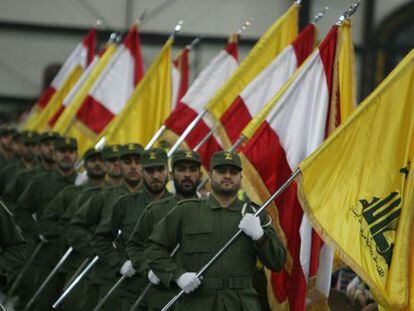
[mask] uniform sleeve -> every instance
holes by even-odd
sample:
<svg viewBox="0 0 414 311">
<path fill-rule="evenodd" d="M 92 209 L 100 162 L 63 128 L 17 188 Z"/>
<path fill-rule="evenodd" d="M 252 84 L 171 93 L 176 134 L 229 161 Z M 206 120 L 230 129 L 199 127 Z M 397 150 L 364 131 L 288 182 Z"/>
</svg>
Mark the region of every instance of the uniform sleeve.
<svg viewBox="0 0 414 311">
<path fill-rule="evenodd" d="M 97 195 L 92 197 L 79 207 L 74 213 L 72 218 L 69 223 L 69 231 L 70 233 L 67 237 L 71 245 L 78 251 L 85 256 L 89 257 L 93 255 L 92 242 L 92 237 L 93 233 L 91 230 L 92 215 L 91 211 L 96 204 L 99 204 L 99 195 Z"/>
<path fill-rule="evenodd" d="M 7 206 L 10 210 L 14 210 L 16 201 L 17 200 L 19 191 L 17 190 L 20 188 L 19 185 L 21 182 L 21 174 L 18 174 L 16 178 L 11 182 L 9 182 L 6 186 L 2 197 Z"/>
<path fill-rule="evenodd" d="M 280 271 L 283 267 L 285 263 L 286 257 L 286 252 L 284 247 L 278 237 L 272 225 L 270 217 L 266 213 L 262 213 L 261 217 L 260 217 L 264 232 L 264 237 L 255 243 L 255 247 L 257 251 L 258 256 L 265 266 L 269 269 L 273 271 Z"/>
<path fill-rule="evenodd" d="M 40 196 L 42 191 L 39 187 L 40 180 L 34 178 L 29 184 L 24 191 L 17 200 L 15 212 L 15 219 L 17 224 L 22 230 L 26 234 L 34 238 L 37 238 L 38 234 L 37 224 L 32 216 L 36 211 L 36 207 L 40 199 Z"/>
<path fill-rule="evenodd" d="M 38 221 L 39 233 L 43 235 L 47 239 L 55 238 L 60 236 L 59 228 L 58 225 L 59 219 L 63 212 L 64 200 L 64 193 L 62 190 L 46 207 L 44 211 L 40 217 Z"/>
<path fill-rule="evenodd" d="M 149 268 L 153 270 L 154 272 L 160 279 L 165 286 L 170 287 L 173 281 L 174 281 L 181 275 L 186 272 L 182 267 L 178 265 L 170 255 L 172 250 L 178 245 L 181 239 L 182 209 L 183 206 L 179 205 L 171 211 L 159 224 L 155 226 L 145 244 L 144 254 Z"/>
<path fill-rule="evenodd" d="M 121 222 L 124 209 L 124 201 L 122 197 L 115 204 L 111 205 L 109 204 L 104 207 L 102 211 L 102 218 L 96 229 L 92 239 L 92 248 L 98 256 L 111 267 L 120 268 L 126 259 L 123 253 L 117 251 L 113 244 L 117 237 L 119 228 L 121 230 Z"/>
<path fill-rule="evenodd" d="M 26 243 L 21 236 L 18 231 L 16 227 L 10 214 L 4 209 L 0 207 L 0 283 L 6 283 L 9 278 L 16 272 L 23 263 L 27 255 L 27 248 Z"/>
<path fill-rule="evenodd" d="M 131 234 L 127 243 L 127 252 L 128 256 L 132 263 L 134 267 L 140 271 L 144 271 L 143 262 L 143 256 L 144 244 L 147 239 L 151 233 L 153 228 L 153 219 L 150 206 L 149 208 L 147 207 L 142 214 L 135 225 L 133 232 Z"/>
</svg>

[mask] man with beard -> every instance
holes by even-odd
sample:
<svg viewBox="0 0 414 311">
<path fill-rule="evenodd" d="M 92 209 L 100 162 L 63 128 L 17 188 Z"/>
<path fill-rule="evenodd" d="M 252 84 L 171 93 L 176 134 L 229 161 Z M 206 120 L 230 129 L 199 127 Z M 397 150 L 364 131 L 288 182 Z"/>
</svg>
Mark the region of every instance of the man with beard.
<svg viewBox="0 0 414 311">
<path fill-rule="evenodd" d="M 7 204 L 7 205 L 12 211 L 18 198 L 25 189 L 33 177 L 37 175 L 42 173 L 47 172 L 51 173 L 54 169 L 56 165 L 54 157 L 54 143 L 57 138 L 59 134 L 52 132 L 45 132 L 40 135 L 39 140 L 40 161 L 33 167 L 28 169 L 25 169 L 16 174 L 16 178 L 12 181 L 8 183 L 3 194 L 3 198 Z"/>
<path fill-rule="evenodd" d="M 4 198 L 7 203 L 7 206 L 14 210 L 17 201 L 19 197 L 24 191 L 30 182 L 35 176 L 43 174 L 52 174 L 56 166 L 56 163 L 54 153 L 54 145 L 57 138 L 61 136 L 55 132 L 44 132 L 39 136 L 40 150 L 40 162 L 32 168 L 24 170 L 18 173 L 14 181 L 8 184 L 4 193 Z M 23 277 L 20 283 L 17 294 L 19 298 L 15 306 L 16 310 L 22 309 L 33 294 L 33 273 L 28 272 Z M 38 243 L 37 239 L 30 238 L 30 232 L 27 233 L 23 231 L 23 235 L 29 243 L 29 253 L 33 251 Z M 20 219 L 15 219 L 18 224 Z M 18 212 L 15 217 L 19 217 Z"/>
<path fill-rule="evenodd" d="M 168 161 L 166 153 L 162 149 L 156 148 L 144 151 L 140 162 L 138 157 L 134 159 L 127 154 L 129 148 L 125 148 L 121 154 L 121 164 L 125 180 L 129 185 L 131 189 L 135 186 L 134 190 L 129 194 L 120 197 L 114 205 L 109 207 L 104 210 L 102 220 L 96 229 L 93 242 L 93 246 L 97 254 L 109 265 L 115 270 L 119 271 L 123 275 L 128 277 L 121 286 L 118 295 L 121 301 L 121 310 L 129 310 L 137 296 L 137 290 L 143 289 L 146 284 L 146 279 L 135 273 L 135 269 L 133 268 L 126 252 L 126 243 L 137 221 L 146 207 L 149 203 L 163 199 L 171 195 L 165 188 L 168 178 Z M 138 191 L 138 180 L 133 179 L 134 184 L 131 184 L 133 173 L 141 170 L 141 163 L 142 163 L 144 187 L 141 191 Z M 116 238 L 117 248 L 113 248 L 112 243 Z M 118 237 L 118 232 L 121 232 Z"/>
<path fill-rule="evenodd" d="M 129 191 L 127 186 L 123 182 L 120 163 L 120 151 L 122 147 L 119 145 L 106 146 L 103 150 L 104 169 L 107 176 L 107 186 L 103 188 L 96 188 L 92 187 L 84 190 L 76 203 L 77 206 L 69 223 L 68 239 L 72 247 L 84 258 L 92 258 L 94 255 L 91 244 L 93 234 L 97 226 L 100 221 L 103 208 L 107 205 L 112 205 L 117 198 Z M 82 289 L 84 293 L 83 298 L 79 299 L 77 308 L 80 310 L 90 310 L 94 308 L 97 303 L 100 285 L 111 282 L 112 276 L 108 282 L 108 278 L 105 274 L 109 269 L 102 261 L 98 261 L 89 275 L 84 278 L 78 286 Z M 142 152 L 143 148 L 139 145 L 135 147 Z"/>
<path fill-rule="evenodd" d="M 39 231 L 43 238 L 47 243 L 44 247 L 43 251 L 57 256 L 50 256 L 50 262 L 45 262 L 46 266 L 52 267 L 57 264 L 58 260 L 68 248 L 69 244 L 67 240 L 67 225 L 73 211 L 72 204 L 80 194 L 82 190 L 90 186 L 101 187 L 105 184 L 105 173 L 103 167 L 102 152 L 93 148 L 87 150 L 84 156 L 84 161 L 88 179 L 87 183 L 80 185 L 70 185 L 61 190 L 55 198 L 49 203 L 39 219 Z M 51 304 L 57 299 L 66 281 L 68 281 L 74 272 L 84 259 L 80 254 L 75 251 L 68 258 L 63 266 L 61 271 L 50 281 L 44 290 L 43 295 L 47 296 Z"/>
<path fill-rule="evenodd" d="M 12 141 L 14 133 L 16 132 L 16 129 L 8 125 L 3 125 L 5 126 L 0 127 L 0 167 L 4 167 L 13 157 Z"/>
<path fill-rule="evenodd" d="M 196 193 L 202 174 L 200 170 L 201 162 L 199 154 L 193 151 L 181 150 L 174 153 L 171 160 L 172 170 L 171 175 L 174 185 L 176 191 L 175 195 L 160 201 L 148 205 L 135 226 L 134 230 L 129 239 L 127 246 L 127 252 L 133 266 L 141 273 L 148 270 L 145 266 L 144 243 L 151 233 L 153 229 L 178 202 L 183 200 L 197 197 Z M 151 270 L 148 274 L 148 278 L 154 285 L 147 295 L 147 305 L 149 310 L 161 310 L 164 305 L 174 296 L 175 292 L 168 289 L 159 284 L 159 279 Z"/>
<path fill-rule="evenodd" d="M 272 226 L 270 217 L 264 212 L 256 218 L 253 214 L 256 209 L 254 205 L 238 200 L 237 194 L 241 184 L 241 174 L 242 168 L 240 158 L 236 153 L 228 152 L 217 152 L 212 156 L 210 176 L 212 191 L 210 196 L 205 199 L 192 199 L 179 202 L 176 206 L 154 229 L 147 241 L 146 248 L 146 256 L 149 267 L 165 286 L 172 288 L 175 284 L 187 294 L 176 304 L 176 310 L 260 310 L 257 294 L 252 284 L 252 280 L 256 265 L 257 257 L 270 269 L 276 271 L 281 270 L 285 262 L 285 251 Z M 202 278 L 197 278 L 196 274 L 239 229 L 245 233 L 240 235 L 226 251 L 207 269 Z M 169 255 L 171 251 L 177 244 L 181 244 L 177 260 L 172 259 Z"/>
<path fill-rule="evenodd" d="M 73 166 L 77 158 L 77 143 L 75 139 L 67 137 L 59 137 L 55 142 L 55 151 L 54 156 L 58 167 L 53 172 L 40 174 L 34 177 L 16 202 L 16 221 L 26 236 L 31 240 L 31 244 L 39 244 L 39 232 L 36 220 L 40 219 L 47 206 L 62 189 L 74 183 L 76 176 Z M 37 288 L 42 283 L 53 267 L 49 262 L 57 262 L 59 254 L 55 252 L 46 252 L 42 251 L 34 261 L 35 279 L 35 283 L 34 288 Z M 46 295 L 42 295 L 36 304 L 36 308 L 43 310 L 51 309 L 51 304 Z"/>
</svg>

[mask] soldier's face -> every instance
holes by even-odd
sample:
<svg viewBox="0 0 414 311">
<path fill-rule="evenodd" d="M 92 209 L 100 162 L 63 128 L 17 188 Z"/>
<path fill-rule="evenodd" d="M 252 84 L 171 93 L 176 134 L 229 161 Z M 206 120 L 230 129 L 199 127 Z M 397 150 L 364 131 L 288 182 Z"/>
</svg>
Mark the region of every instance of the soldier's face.
<svg viewBox="0 0 414 311">
<path fill-rule="evenodd" d="M 104 168 L 107 174 L 113 178 L 120 178 L 122 175 L 121 170 L 121 166 L 119 157 L 114 157 L 106 160 L 105 159 Z"/>
<path fill-rule="evenodd" d="M 216 194 L 224 196 L 232 196 L 236 195 L 241 186 L 241 171 L 237 168 L 233 166 L 229 165 L 222 165 L 224 166 L 219 166 L 212 170 L 210 177 L 212 189 Z"/>
<path fill-rule="evenodd" d="M 87 175 L 92 179 L 99 179 L 104 177 L 105 176 L 105 172 L 103 166 L 103 162 L 101 154 L 97 154 L 92 156 L 85 162 L 85 166 L 87 171 Z"/>
<path fill-rule="evenodd" d="M 180 161 L 175 164 L 172 175 L 174 183 L 175 188 L 178 194 L 186 196 L 191 196 L 195 194 L 201 177 L 200 165 L 194 162 L 190 161 Z"/>
<path fill-rule="evenodd" d="M 25 160 L 30 162 L 34 160 L 38 155 L 39 151 L 39 147 L 38 144 L 35 144 L 31 143 L 29 144 L 23 144 L 21 149 L 22 151 L 22 156 Z"/>
<path fill-rule="evenodd" d="M 60 149 L 55 151 L 56 159 L 56 161 L 61 169 L 64 171 L 67 171 L 72 169 L 77 157 L 77 153 L 76 150 L 68 148 L 63 148 L 65 149 Z"/>
<path fill-rule="evenodd" d="M 6 135 L 2 135 L 0 138 L 2 148 L 10 152 L 10 151 L 14 150 L 12 148 L 12 135 L 10 134 L 4 134 Z"/>
<path fill-rule="evenodd" d="M 22 145 L 20 141 L 21 140 L 13 140 L 12 143 L 12 148 L 14 153 L 18 155 L 21 155 L 22 150 L 20 149 L 22 149 Z"/>
<path fill-rule="evenodd" d="M 54 162 L 54 141 L 49 139 L 49 140 L 42 141 L 40 145 L 40 153 L 43 159 L 47 161 L 48 162 Z"/>
<path fill-rule="evenodd" d="M 122 174 L 126 182 L 131 185 L 136 185 L 140 183 L 142 178 L 142 169 L 140 160 L 140 156 L 136 155 L 126 155 L 121 158 L 121 166 Z"/>
<path fill-rule="evenodd" d="M 167 183 L 168 179 L 168 174 L 166 166 L 155 166 L 153 167 L 146 167 L 143 171 L 144 183 L 147 189 L 153 194 L 158 194 L 164 191 L 166 183 Z"/>
</svg>

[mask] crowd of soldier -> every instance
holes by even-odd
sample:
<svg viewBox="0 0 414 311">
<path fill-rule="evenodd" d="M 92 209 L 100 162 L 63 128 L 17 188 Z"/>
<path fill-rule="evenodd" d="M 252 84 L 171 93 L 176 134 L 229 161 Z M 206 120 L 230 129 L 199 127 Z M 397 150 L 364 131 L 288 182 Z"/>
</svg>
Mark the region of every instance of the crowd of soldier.
<svg viewBox="0 0 414 311">
<path fill-rule="evenodd" d="M 82 269 L 95 258 L 96 263 L 65 299 L 59 308 L 63 310 L 93 310 L 120 277 L 125 279 L 103 305 L 102 310 L 129 310 L 150 281 L 152 286 L 136 310 L 161 310 L 179 290 L 186 292 L 175 306 L 176 310 L 258 310 L 266 308 L 259 304 L 253 282 L 258 258 L 268 269 L 280 271 L 285 263 L 285 251 L 273 228 L 271 218 L 264 212 L 254 217 L 257 206 L 251 202 L 240 200 L 237 195 L 241 185 L 242 165 L 237 153 L 219 152 L 212 156 L 210 173 L 211 193 L 203 198 L 196 190 L 202 178 L 200 157 L 196 152 L 181 150 L 174 153 L 170 161 L 171 173 L 166 152 L 158 147 L 147 150 L 137 143 L 106 146 L 102 151 L 90 148 L 82 158 L 88 181 L 76 185 L 77 144 L 75 139 L 61 136 L 53 132 L 37 133 L 33 131 L 19 132 L 7 125 L 0 128 L 0 193 L 2 200 L 0 219 L 0 280 L 3 292 L 7 292 L 15 279 L 25 269 L 16 291 L 18 299 L 14 306 L 15 310 L 23 310 L 61 258 L 71 248 L 68 258 L 46 285 L 31 306 L 30 310 L 53 310 L 52 306 L 67 286 Z M 239 229 L 244 233 L 232 245 L 201 277 L 196 273 Z M 173 193 L 167 191 L 167 183 L 171 178 Z"/>
</svg>

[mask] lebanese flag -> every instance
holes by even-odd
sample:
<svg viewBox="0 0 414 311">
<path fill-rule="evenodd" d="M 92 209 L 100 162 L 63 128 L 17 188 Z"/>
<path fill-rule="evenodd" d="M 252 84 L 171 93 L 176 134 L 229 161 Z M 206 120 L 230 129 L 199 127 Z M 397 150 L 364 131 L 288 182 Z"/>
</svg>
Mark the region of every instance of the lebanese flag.
<svg viewBox="0 0 414 311">
<path fill-rule="evenodd" d="M 240 148 L 245 172 L 246 189 L 253 199 L 257 199 L 262 202 L 272 194 L 286 181 L 302 160 L 313 152 L 326 137 L 331 104 L 338 27 L 334 25 L 318 48 L 312 53 L 294 76 L 288 83 L 265 107 L 249 124 L 242 134 L 249 138 L 248 142 Z M 307 288 L 313 276 L 310 272 L 312 245 L 312 234 L 303 237 L 304 230 L 301 223 L 306 221 L 297 196 L 297 183 L 292 183 L 275 201 L 275 205 L 267 210 L 273 219 L 273 224 L 287 250 L 287 261 L 283 270 L 278 273 L 271 272 L 270 281 L 274 295 L 271 299 L 274 307 L 287 302 L 290 310 L 305 310 Z M 318 244 L 318 258 L 324 262 L 325 276 L 330 275 L 332 264 L 332 252 Z M 329 280 L 324 279 L 328 284 L 316 281 L 321 291 L 329 290 Z M 249 193 L 249 184 L 254 184 L 255 193 Z M 327 298 L 329 292 L 324 292 Z"/>
<path fill-rule="evenodd" d="M 297 38 L 288 46 L 255 78 L 246 87 L 237 97 L 231 105 L 221 117 L 220 121 L 225 132 L 223 138 L 233 144 L 238 140 L 242 131 L 251 120 L 293 75 L 296 70 L 309 55 L 312 51 L 314 47 L 316 30 L 314 24 L 310 24 L 299 33 Z"/>
<path fill-rule="evenodd" d="M 214 95 L 217 91 L 235 71 L 237 68 L 238 48 L 237 35 L 232 35 L 228 43 L 225 47 L 207 66 L 200 74 L 188 90 L 169 117 L 164 121 L 164 125 L 179 137 L 189 125 L 203 110 L 205 105 Z M 206 136 L 215 125 L 211 122 L 209 118 L 204 117 L 197 125 L 185 140 L 188 146 L 192 149 Z M 214 135 L 198 150 L 202 158 L 204 166 L 209 170 L 209 161 L 212 154 L 217 151 L 222 150 L 221 144 Z"/>
<path fill-rule="evenodd" d="M 133 25 L 115 54 L 100 76 L 95 82 L 92 88 L 76 113 L 77 120 L 98 135 L 122 109 L 143 75 L 143 66 L 139 36 L 137 26 Z"/>
<path fill-rule="evenodd" d="M 188 90 L 189 80 L 189 54 L 190 48 L 186 47 L 181 50 L 179 54 L 173 62 L 172 71 L 172 112 Z"/>
<path fill-rule="evenodd" d="M 69 58 L 65 61 L 63 65 L 55 77 L 52 81 L 50 85 L 41 95 L 36 105 L 43 109 L 47 105 L 50 99 L 53 95 L 62 85 L 67 78 L 75 68 L 79 65 L 84 69 L 88 68 L 87 67 L 93 60 L 95 52 L 95 41 L 96 29 L 92 28 L 84 38 L 82 43 L 78 44 L 74 51 L 70 54 Z"/>
</svg>

